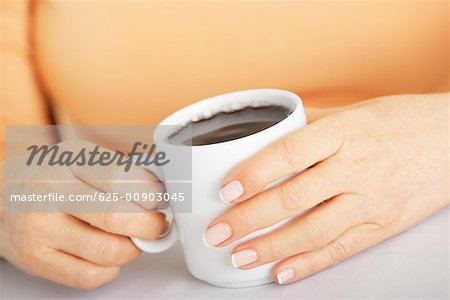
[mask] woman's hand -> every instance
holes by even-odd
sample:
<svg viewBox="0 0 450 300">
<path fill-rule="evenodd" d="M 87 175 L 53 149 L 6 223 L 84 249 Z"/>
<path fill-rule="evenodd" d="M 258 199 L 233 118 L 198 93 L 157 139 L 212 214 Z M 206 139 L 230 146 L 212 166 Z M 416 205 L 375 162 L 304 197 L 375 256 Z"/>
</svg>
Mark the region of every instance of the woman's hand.
<svg viewBox="0 0 450 300">
<path fill-rule="evenodd" d="M 55 208 L 65 212 L 8 212 L 8 205 L 3 198 L 4 203 L 0 207 L 0 255 L 16 266 L 32 275 L 70 286 L 85 289 L 92 289 L 110 281 L 118 275 L 121 266 L 139 257 L 140 252 L 130 240 L 129 236 L 145 239 L 155 239 L 165 228 L 165 218 L 163 214 L 145 210 L 152 208 L 148 201 L 146 207 L 140 207 L 134 203 L 125 201 L 100 203 L 85 207 L 85 203 L 58 203 Z M 91 195 L 103 192 L 117 193 L 122 196 L 125 192 L 140 192 L 151 193 L 162 192 L 163 188 L 159 181 L 143 168 L 134 166 L 127 173 L 123 173 L 123 167 L 113 165 L 97 167 L 93 166 L 49 167 L 38 167 L 30 172 L 30 168 L 22 164 L 6 161 L 7 172 L 24 181 L 24 184 L 6 183 L 7 191 L 27 195 L 35 194 L 44 195 L 53 192 L 66 195 L 66 200 L 69 195 Z M 94 145 L 84 142 L 66 143 L 59 144 L 61 151 L 69 150 L 76 154 L 82 149 L 92 149 Z M 45 203 L 36 202 L 35 208 Z M 126 183 L 131 179 L 134 184 Z M 136 181 L 143 182 L 137 186 Z"/>
<path fill-rule="evenodd" d="M 285 284 L 298 280 L 331 266 L 422 221 L 449 203 L 449 94 L 436 94 L 432 95 L 408 95 L 385 97 L 361 103 L 319 118 L 307 126 L 285 137 L 233 168 L 225 178 L 220 194 L 223 200 L 237 204 L 209 224 L 205 237 L 209 244 L 220 247 L 235 241 L 254 231 L 270 226 L 287 218 L 292 218 L 289 223 L 267 234 L 242 243 L 232 250 L 232 261 L 235 267 L 248 269 L 279 260 L 273 269 L 273 274 L 279 284 Z M 293 173 L 300 173 L 272 189 L 263 190 L 269 183 Z"/>
</svg>

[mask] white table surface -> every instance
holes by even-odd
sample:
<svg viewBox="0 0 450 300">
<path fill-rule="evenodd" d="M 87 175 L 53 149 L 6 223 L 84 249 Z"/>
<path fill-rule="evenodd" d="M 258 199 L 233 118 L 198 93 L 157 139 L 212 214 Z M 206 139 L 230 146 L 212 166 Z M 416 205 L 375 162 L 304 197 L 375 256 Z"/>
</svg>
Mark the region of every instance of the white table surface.
<svg viewBox="0 0 450 300">
<path fill-rule="evenodd" d="M 145 254 L 137 261 L 125 267 L 118 278 L 110 284 L 92 291 L 82 291 L 65 287 L 43 280 L 31 277 L 13 267 L 4 261 L 0 262 L 1 272 L 0 299 L 44 298 L 49 299 L 128 299 L 132 298 L 151 299 L 305 299 L 317 298 L 324 299 L 349 298 L 358 299 L 366 298 L 449 299 L 450 272 L 449 253 L 450 242 L 449 235 L 449 222 L 450 208 L 445 208 L 423 223 L 402 234 L 347 260 L 340 264 L 294 284 L 283 286 L 272 284 L 246 289 L 226 289 L 213 287 L 192 277 L 187 271 L 179 244 L 164 253 L 155 255 Z"/>
</svg>

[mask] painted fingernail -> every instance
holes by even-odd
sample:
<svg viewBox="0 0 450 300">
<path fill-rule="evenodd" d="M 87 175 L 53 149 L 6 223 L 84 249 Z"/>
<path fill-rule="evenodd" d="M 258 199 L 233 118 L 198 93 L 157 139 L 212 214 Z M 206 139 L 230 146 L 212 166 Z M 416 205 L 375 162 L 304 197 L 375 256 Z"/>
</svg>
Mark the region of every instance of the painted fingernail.
<svg viewBox="0 0 450 300">
<path fill-rule="evenodd" d="M 204 239 L 208 246 L 214 246 L 218 245 L 229 238 L 231 236 L 232 232 L 231 228 L 228 224 L 224 223 L 219 223 L 207 229 L 206 234 L 205 232 Z"/>
<path fill-rule="evenodd" d="M 258 257 L 256 251 L 249 249 L 245 249 L 232 254 L 231 257 L 232 265 L 236 268 L 238 268 L 252 263 L 257 261 Z"/>
<path fill-rule="evenodd" d="M 228 203 L 238 198 L 243 194 L 244 190 L 244 189 L 241 183 L 237 180 L 233 180 L 220 189 L 219 194 L 220 197 L 223 202 Z"/>
<path fill-rule="evenodd" d="M 278 284 L 283 284 L 290 280 L 294 277 L 294 273 L 293 269 L 290 268 L 282 270 L 276 274 Z"/>
</svg>

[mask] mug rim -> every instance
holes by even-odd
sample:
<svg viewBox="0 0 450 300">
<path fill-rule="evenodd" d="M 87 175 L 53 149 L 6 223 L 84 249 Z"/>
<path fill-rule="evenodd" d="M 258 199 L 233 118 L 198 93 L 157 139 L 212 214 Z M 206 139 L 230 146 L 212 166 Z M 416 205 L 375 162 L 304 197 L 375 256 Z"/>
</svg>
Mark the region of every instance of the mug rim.
<svg viewBox="0 0 450 300">
<path fill-rule="evenodd" d="M 175 147 L 188 147 L 194 149 L 232 144 L 247 138 L 263 134 L 267 134 L 268 131 L 275 130 L 294 117 L 295 113 L 299 110 L 300 107 L 303 107 L 302 100 L 299 95 L 287 90 L 267 88 L 261 88 L 259 89 L 252 89 L 240 90 L 221 94 L 206 98 L 193 103 L 182 108 L 167 116 L 158 124 L 154 130 L 153 139 L 156 144 Z M 163 134 L 163 139 L 161 136 L 157 136 L 158 128 L 160 126 L 187 126 L 182 124 L 182 122 L 172 122 L 173 119 L 179 118 L 180 115 L 185 114 L 187 110 L 192 110 L 199 106 L 204 106 L 211 102 L 221 98 L 228 97 L 238 94 L 267 93 L 276 93 L 280 95 L 285 95 L 287 99 L 291 102 L 293 108 L 291 114 L 279 122 L 267 128 L 247 136 L 241 137 L 231 140 L 216 143 L 201 145 L 181 145 L 169 143 L 167 140 L 168 134 Z"/>
</svg>

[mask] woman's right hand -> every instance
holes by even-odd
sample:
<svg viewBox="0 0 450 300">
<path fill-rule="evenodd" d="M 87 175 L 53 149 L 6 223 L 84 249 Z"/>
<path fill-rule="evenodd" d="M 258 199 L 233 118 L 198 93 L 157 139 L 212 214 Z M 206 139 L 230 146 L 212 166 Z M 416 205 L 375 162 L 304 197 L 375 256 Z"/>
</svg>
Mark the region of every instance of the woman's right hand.
<svg viewBox="0 0 450 300">
<path fill-rule="evenodd" d="M 0 230 L 0 255 L 16 266 L 32 275 L 73 287 L 84 289 L 92 289 L 113 280 L 118 274 L 121 266 L 138 258 L 141 253 L 128 237 L 136 237 L 149 240 L 157 238 L 165 229 L 165 217 L 162 213 L 148 211 L 154 205 L 147 203 L 147 207 L 141 207 L 134 203 L 123 200 L 119 203 L 101 203 L 97 211 L 83 211 L 83 207 L 55 212 L 8 212 L 6 199 L 0 199 Z M 14 193 L 27 194 L 47 194 L 51 192 L 66 193 L 69 188 L 63 183 L 56 184 L 51 179 L 47 182 L 43 179 L 51 177 L 74 183 L 79 194 L 92 194 L 96 192 L 109 192 L 123 194 L 136 186 L 125 183 L 130 179 L 147 183 L 139 185 L 138 192 L 154 193 L 163 191 L 161 183 L 150 173 L 141 167 L 133 166 L 127 173 L 123 172 L 123 166 L 112 165 L 100 167 L 90 166 L 53 167 L 49 166 L 37 167 L 34 172 L 29 172 L 28 167 L 18 163 L 4 161 L 7 167 L 5 174 L 14 173 L 16 178 L 21 178 L 21 174 L 33 174 L 21 184 L 8 183 L 4 186 L 13 186 Z M 81 142 L 59 144 L 64 149 L 72 150 L 76 153 L 82 147 L 92 148 L 92 144 Z M 108 180 L 91 180 L 96 178 L 108 178 Z M 8 187 L 4 197 L 8 197 Z M 35 180 L 42 180 L 37 184 Z"/>
</svg>

